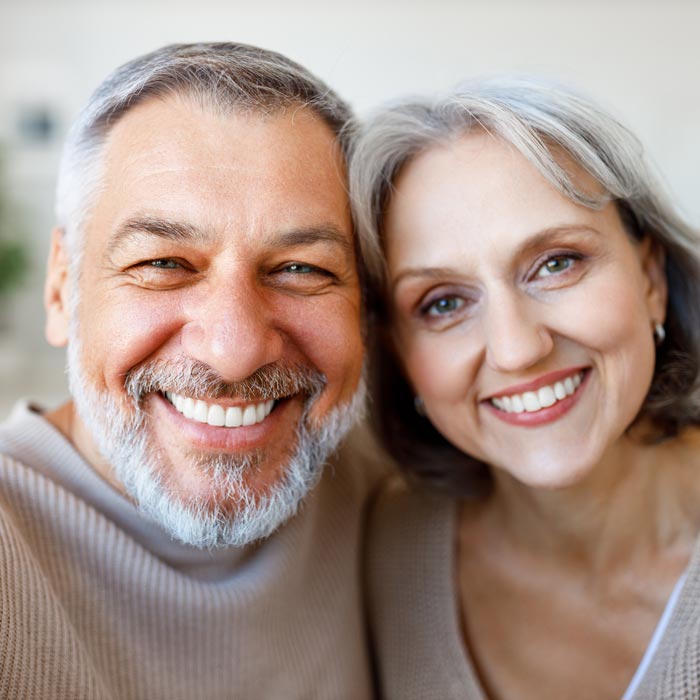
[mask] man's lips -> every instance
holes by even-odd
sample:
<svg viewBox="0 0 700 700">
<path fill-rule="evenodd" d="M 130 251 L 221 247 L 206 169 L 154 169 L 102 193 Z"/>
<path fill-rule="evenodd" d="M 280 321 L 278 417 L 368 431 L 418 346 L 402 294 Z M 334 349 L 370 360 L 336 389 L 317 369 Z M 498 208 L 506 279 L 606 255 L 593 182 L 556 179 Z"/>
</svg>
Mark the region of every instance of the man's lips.
<svg viewBox="0 0 700 700">
<path fill-rule="evenodd" d="M 303 412 L 303 397 L 299 395 L 275 401 L 271 411 L 258 422 L 256 407 L 255 422 L 235 427 L 213 425 L 192 418 L 188 418 L 169 401 L 164 394 L 157 393 L 152 395 L 153 399 L 154 418 L 162 411 L 174 425 L 175 433 L 196 449 L 230 452 L 249 451 L 267 446 L 272 441 L 283 440 L 282 436 L 277 434 L 281 429 L 285 430 L 285 450 L 288 442 L 292 440 Z M 242 415 L 253 406 L 257 407 L 259 404 L 238 404 Z"/>
<path fill-rule="evenodd" d="M 229 401 L 207 401 L 165 391 L 165 397 L 185 418 L 216 427 L 236 428 L 260 423 L 267 418 L 275 404 L 275 399 L 265 401 L 244 403 Z"/>
</svg>

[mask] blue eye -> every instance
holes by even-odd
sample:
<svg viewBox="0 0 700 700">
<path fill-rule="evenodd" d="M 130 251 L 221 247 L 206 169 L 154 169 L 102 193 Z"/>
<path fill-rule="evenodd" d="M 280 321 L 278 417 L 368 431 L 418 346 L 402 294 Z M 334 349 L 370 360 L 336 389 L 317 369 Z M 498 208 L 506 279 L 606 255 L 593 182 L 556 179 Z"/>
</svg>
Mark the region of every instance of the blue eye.
<svg viewBox="0 0 700 700">
<path fill-rule="evenodd" d="M 314 273 L 319 271 L 318 269 L 310 265 L 298 264 L 294 263 L 289 265 L 284 268 L 285 271 L 296 274 L 309 274 Z"/>
<path fill-rule="evenodd" d="M 574 257 L 567 255 L 560 255 L 548 259 L 538 269 L 536 273 L 536 277 L 546 277 L 564 272 L 570 268 L 574 262 Z"/>
<path fill-rule="evenodd" d="M 166 258 L 162 259 L 157 259 L 148 261 L 148 265 L 155 268 L 162 269 L 175 269 L 181 267 L 179 263 L 172 259 Z"/>
<path fill-rule="evenodd" d="M 464 304 L 464 300 L 458 297 L 452 296 L 446 296 L 433 301 L 425 308 L 424 313 L 431 316 L 435 316 L 446 315 L 460 309 Z"/>
</svg>

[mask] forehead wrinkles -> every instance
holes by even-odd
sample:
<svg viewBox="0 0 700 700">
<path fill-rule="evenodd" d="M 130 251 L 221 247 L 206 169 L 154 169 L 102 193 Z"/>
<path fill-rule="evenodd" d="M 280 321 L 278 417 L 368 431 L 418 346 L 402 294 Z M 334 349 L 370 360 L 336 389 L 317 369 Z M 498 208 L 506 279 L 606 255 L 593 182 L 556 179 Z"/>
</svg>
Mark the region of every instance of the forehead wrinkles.
<svg viewBox="0 0 700 700">
<path fill-rule="evenodd" d="M 198 107 L 166 102 L 147 102 L 126 114 L 109 135 L 105 151 L 105 197 L 101 198 L 102 209 L 108 224 L 128 212 L 144 211 L 157 216 L 171 217 L 226 235 L 259 239 L 269 231 L 330 222 L 349 229 L 349 206 L 344 185 L 344 167 L 339 147 L 329 128 L 313 114 L 300 110 L 268 116 L 254 113 L 219 114 L 203 111 Z"/>
</svg>

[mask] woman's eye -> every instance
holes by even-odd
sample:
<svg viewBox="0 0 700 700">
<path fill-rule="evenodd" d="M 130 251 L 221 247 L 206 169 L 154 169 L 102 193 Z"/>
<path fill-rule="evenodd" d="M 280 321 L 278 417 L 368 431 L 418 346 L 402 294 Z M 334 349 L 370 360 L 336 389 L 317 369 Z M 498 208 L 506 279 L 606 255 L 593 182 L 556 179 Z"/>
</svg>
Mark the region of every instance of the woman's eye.
<svg viewBox="0 0 700 700">
<path fill-rule="evenodd" d="M 431 316 L 439 316 L 451 313 L 461 308 L 464 304 L 464 300 L 458 297 L 452 296 L 446 296 L 433 301 L 426 306 L 424 310 L 424 314 Z"/>
<path fill-rule="evenodd" d="M 574 264 L 574 259 L 572 256 L 564 255 L 560 255 L 551 258 L 544 262 L 538 269 L 535 276 L 541 278 L 561 273 L 569 269 Z"/>
<path fill-rule="evenodd" d="M 284 269 L 285 272 L 296 274 L 309 274 L 321 271 L 312 266 L 308 265 L 294 263 L 294 264 L 287 265 Z"/>
</svg>

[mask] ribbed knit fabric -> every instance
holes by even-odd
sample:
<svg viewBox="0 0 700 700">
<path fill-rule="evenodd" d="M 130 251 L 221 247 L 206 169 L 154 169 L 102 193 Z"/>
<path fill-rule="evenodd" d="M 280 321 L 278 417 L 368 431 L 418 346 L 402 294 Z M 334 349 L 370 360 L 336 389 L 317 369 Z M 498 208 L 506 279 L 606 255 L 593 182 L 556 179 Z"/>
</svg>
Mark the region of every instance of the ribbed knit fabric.
<svg viewBox="0 0 700 700">
<path fill-rule="evenodd" d="M 368 533 L 369 607 L 373 641 L 379 660 L 379 675 L 383 700 L 486 700 L 462 639 L 454 580 L 457 500 L 408 487 L 400 479 L 392 479 L 375 503 Z M 632 696 L 632 700 L 700 700 L 700 542 L 695 548 L 682 589 L 665 631 L 642 681 Z"/>
<path fill-rule="evenodd" d="M 329 468 L 298 516 L 258 546 L 207 553 L 175 543 L 97 476 L 57 431 L 25 405 L 17 408 L 0 433 L 0 699 L 45 700 L 152 700 L 333 698 L 359 700 L 372 696 L 359 575 L 359 542 L 363 527 L 363 503 L 372 482 L 359 455 L 341 457 Z"/>
</svg>

